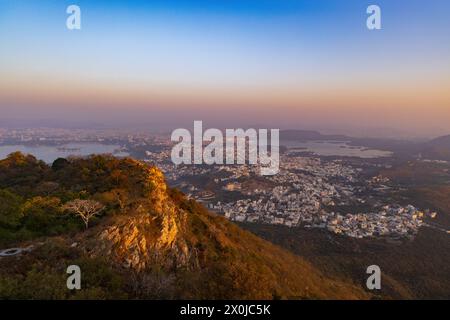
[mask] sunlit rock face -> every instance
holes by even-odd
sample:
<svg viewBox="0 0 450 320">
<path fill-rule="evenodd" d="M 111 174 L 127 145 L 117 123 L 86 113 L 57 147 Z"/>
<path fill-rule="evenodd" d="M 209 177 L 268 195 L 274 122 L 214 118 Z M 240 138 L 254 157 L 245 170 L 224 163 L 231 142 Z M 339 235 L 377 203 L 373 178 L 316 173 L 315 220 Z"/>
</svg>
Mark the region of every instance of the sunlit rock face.
<svg viewBox="0 0 450 320">
<path fill-rule="evenodd" d="M 148 187 L 147 202 L 139 206 L 130 213 L 117 218 L 113 223 L 97 233 L 95 237 L 98 241 L 93 241 L 92 255 L 105 255 L 110 257 L 117 263 L 126 268 L 130 268 L 137 271 L 142 271 L 154 264 L 158 264 L 168 269 L 182 267 L 188 267 L 195 263 L 195 258 L 191 253 L 183 236 L 186 225 L 187 213 L 175 205 L 168 195 L 163 173 L 155 167 L 148 167 L 137 161 L 134 163 L 141 168 L 145 183 Z"/>
</svg>

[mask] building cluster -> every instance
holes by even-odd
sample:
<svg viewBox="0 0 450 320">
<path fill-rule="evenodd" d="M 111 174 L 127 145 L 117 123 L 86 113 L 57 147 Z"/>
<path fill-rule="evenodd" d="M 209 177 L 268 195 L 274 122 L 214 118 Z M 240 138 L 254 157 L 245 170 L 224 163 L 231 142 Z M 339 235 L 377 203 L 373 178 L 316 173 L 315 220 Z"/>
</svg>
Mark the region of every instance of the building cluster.
<svg viewBox="0 0 450 320">
<path fill-rule="evenodd" d="M 405 206 L 393 205 L 385 205 L 378 211 L 370 213 L 347 214 L 343 215 L 333 212 L 328 215 L 324 225 L 328 230 L 338 234 L 344 234 L 351 237 L 360 238 L 376 236 L 397 236 L 401 237 L 416 234 L 424 222 L 425 213 L 410 205 Z M 436 216 L 435 212 L 427 213 L 432 219 Z"/>
<path fill-rule="evenodd" d="M 260 222 L 272 224 L 283 224 L 289 226 L 296 226 L 303 222 L 311 222 L 319 214 L 324 206 L 335 206 L 337 200 L 340 205 L 354 195 L 355 188 L 351 183 L 356 180 L 357 170 L 343 165 L 338 161 L 323 162 L 319 159 L 315 158 L 291 157 L 282 158 L 280 173 L 274 176 L 265 177 L 271 188 L 264 187 L 251 189 L 244 189 L 233 184 L 233 190 L 241 190 L 242 198 L 234 202 L 221 202 L 213 203 L 208 206 L 215 211 L 224 213 L 226 217 L 238 221 Z M 225 186 L 229 190 L 230 183 Z"/>
<path fill-rule="evenodd" d="M 423 223 L 424 213 L 413 206 L 401 206 L 393 204 L 389 204 L 382 206 L 375 206 L 366 212 L 347 213 L 337 212 L 329 208 L 343 206 L 356 202 L 363 204 L 367 201 L 359 194 L 360 188 L 358 184 L 359 178 L 358 174 L 360 170 L 345 165 L 339 161 L 330 161 L 324 162 L 317 158 L 289 157 L 282 162 L 282 169 L 279 175 L 266 178 L 275 183 L 275 187 L 268 189 L 244 190 L 239 186 L 228 184 L 226 190 L 240 190 L 243 198 L 230 202 L 217 201 L 208 205 L 210 209 L 222 213 L 231 220 L 241 222 L 251 222 L 283 225 L 291 227 L 302 226 L 308 228 L 322 228 L 337 234 L 358 238 L 381 236 L 406 236 L 415 234 Z M 389 181 L 378 177 L 365 182 L 372 188 L 376 188 L 375 182 L 382 184 Z M 434 217 L 436 213 L 429 214 Z"/>
<path fill-rule="evenodd" d="M 256 165 L 173 165 L 170 156 L 173 143 L 163 135 L 153 135 L 103 130 L 42 129 L 0 130 L 0 143 L 32 144 L 45 142 L 59 144 L 66 142 L 91 141 L 102 143 L 121 143 L 131 156 L 157 165 L 165 174 L 169 184 L 182 190 L 189 197 L 203 202 L 210 209 L 224 215 L 232 221 L 263 223 L 289 226 L 290 227 L 322 228 L 331 232 L 357 238 L 376 236 L 404 236 L 415 234 L 423 223 L 424 213 L 412 206 L 400 206 L 389 203 L 389 198 L 378 197 L 374 200 L 376 194 L 386 194 L 390 187 L 390 180 L 382 176 L 362 179 L 362 166 L 349 165 L 346 161 L 321 158 L 317 156 L 303 156 L 288 152 L 282 155 L 280 161 L 280 172 L 273 176 L 260 176 L 260 168 Z M 363 165 L 376 166 L 380 164 L 367 163 Z"/>
</svg>

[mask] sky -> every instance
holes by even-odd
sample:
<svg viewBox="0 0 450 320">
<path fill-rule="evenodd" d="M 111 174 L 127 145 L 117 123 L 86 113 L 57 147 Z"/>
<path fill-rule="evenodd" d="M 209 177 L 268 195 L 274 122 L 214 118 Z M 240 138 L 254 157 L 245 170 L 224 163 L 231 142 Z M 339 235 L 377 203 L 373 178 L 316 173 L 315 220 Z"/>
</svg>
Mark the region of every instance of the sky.
<svg viewBox="0 0 450 320">
<path fill-rule="evenodd" d="M 108 1 L 0 0 L 0 125 L 6 123 L 50 121 L 63 125 L 69 123 L 93 123 L 112 127 L 142 125 L 171 128 L 192 126 L 194 120 L 203 120 L 206 127 L 251 127 L 315 129 L 325 132 L 371 135 L 420 137 L 450 134 L 450 2 L 446 0 L 370 0 L 196 0 Z M 81 30 L 69 30 L 66 26 L 66 7 L 73 3 L 81 8 Z M 375 4 L 381 8 L 382 30 L 367 30 L 367 6 Z"/>
</svg>

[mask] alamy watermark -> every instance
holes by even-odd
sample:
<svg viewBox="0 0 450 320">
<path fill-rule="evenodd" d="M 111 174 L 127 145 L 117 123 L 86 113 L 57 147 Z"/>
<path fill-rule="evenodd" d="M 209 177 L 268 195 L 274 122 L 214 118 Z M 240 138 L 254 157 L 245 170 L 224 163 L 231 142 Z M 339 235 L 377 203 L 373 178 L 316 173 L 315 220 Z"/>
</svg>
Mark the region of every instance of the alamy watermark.
<svg viewBox="0 0 450 320">
<path fill-rule="evenodd" d="M 69 15 L 66 20 L 66 25 L 67 29 L 72 30 L 80 30 L 81 28 L 81 10 L 79 6 L 77 5 L 71 5 L 67 7 L 66 12 Z"/>
<path fill-rule="evenodd" d="M 370 16 L 367 18 L 366 23 L 368 29 L 371 30 L 380 30 L 381 28 L 381 8 L 377 5 L 372 5 L 368 6 L 366 11 Z"/>
<path fill-rule="evenodd" d="M 67 29 L 72 30 L 81 30 L 81 8 L 77 5 L 73 4 L 66 7 L 66 13 L 70 15 L 66 18 L 66 25 Z M 366 21 L 366 25 L 369 30 L 381 30 L 381 9 L 379 5 L 372 4 L 367 7 L 366 12 L 370 16 L 368 16 Z"/>
<path fill-rule="evenodd" d="M 380 290 L 381 288 L 381 270 L 379 266 L 377 265 L 372 265 L 368 267 L 367 268 L 366 273 L 371 275 L 367 279 L 366 283 L 366 287 L 370 290 Z"/>
<path fill-rule="evenodd" d="M 171 156 L 172 162 L 177 165 L 182 164 L 194 164 L 221 165 L 246 164 L 259 166 L 261 175 L 276 175 L 279 171 L 279 129 L 270 129 L 270 143 L 268 142 L 269 138 L 269 130 L 265 129 L 246 129 L 226 129 L 224 136 L 221 130 L 212 128 L 203 132 L 203 126 L 202 121 L 194 121 L 194 127 L 193 136 L 188 129 L 177 129 L 172 132 L 171 139 L 174 142 L 178 142 L 172 149 Z"/>
<path fill-rule="evenodd" d="M 71 290 L 80 290 L 81 288 L 81 270 L 79 266 L 77 265 L 71 265 L 67 267 L 66 273 L 70 275 L 67 279 L 66 284 L 68 289 Z"/>
</svg>

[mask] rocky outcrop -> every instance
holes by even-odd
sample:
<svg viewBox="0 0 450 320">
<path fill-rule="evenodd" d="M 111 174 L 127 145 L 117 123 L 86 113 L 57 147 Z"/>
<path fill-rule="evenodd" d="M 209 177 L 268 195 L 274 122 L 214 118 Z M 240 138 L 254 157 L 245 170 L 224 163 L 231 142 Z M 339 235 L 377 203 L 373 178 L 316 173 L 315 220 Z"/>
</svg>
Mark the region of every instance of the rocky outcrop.
<svg viewBox="0 0 450 320">
<path fill-rule="evenodd" d="M 167 188 L 162 172 L 156 168 L 143 167 L 150 190 L 148 197 L 149 202 L 140 206 L 132 212 L 115 218 L 113 223 L 109 224 L 102 230 L 96 233 L 93 238 L 86 247 L 93 256 L 108 256 L 123 267 L 138 271 L 142 271 L 156 264 L 167 269 L 183 267 L 189 267 L 195 263 L 195 258 L 192 254 L 183 236 L 186 226 L 186 212 L 176 206 L 167 194 Z"/>
</svg>

